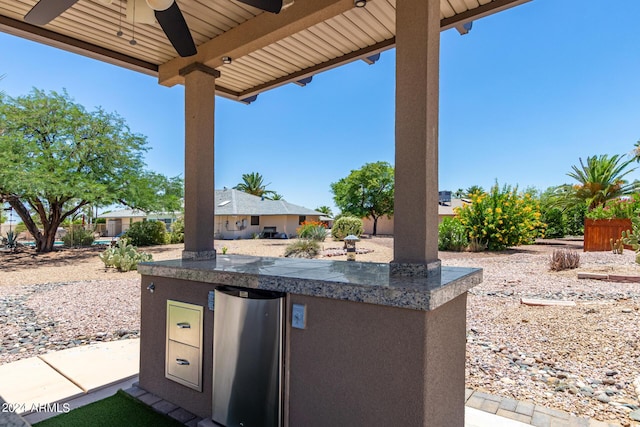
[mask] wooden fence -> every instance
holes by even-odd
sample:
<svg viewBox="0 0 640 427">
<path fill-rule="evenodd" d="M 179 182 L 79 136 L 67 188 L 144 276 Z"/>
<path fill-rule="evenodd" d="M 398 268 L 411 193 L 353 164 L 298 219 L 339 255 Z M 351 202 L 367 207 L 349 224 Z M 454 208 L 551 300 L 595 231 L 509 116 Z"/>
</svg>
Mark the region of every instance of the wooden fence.
<svg viewBox="0 0 640 427">
<path fill-rule="evenodd" d="M 610 241 L 613 237 L 614 241 L 621 238 L 622 231 L 632 230 L 631 219 L 585 219 L 584 232 L 584 252 L 599 251 L 608 251 L 612 250 Z M 631 249 L 630 246 L 625 245 L 625 248 Z"/>
</svg>

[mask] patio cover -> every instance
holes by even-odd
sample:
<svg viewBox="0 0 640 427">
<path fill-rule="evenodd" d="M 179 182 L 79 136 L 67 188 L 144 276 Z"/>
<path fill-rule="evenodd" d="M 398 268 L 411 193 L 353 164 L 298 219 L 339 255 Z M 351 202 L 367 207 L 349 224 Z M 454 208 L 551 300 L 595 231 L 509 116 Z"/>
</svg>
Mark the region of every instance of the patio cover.
<svg viewBox="0 0 640 427">
<path fill-rule="evenodd" d="M 364 8 L 354 8 L 354 0 L 295 0 L 293 5 L 276 15 L 230 0 L 178 0 L 197 47 L 199 54 L 186 58 L 179 58 L 157 23 L 153 25 L 135 23 L 136 46 L 131 45 L 132 24 L 125 19 L 127 0 L 113 0 L 109 5 L 103 0 L 81 0 L 44 27 L 33 26 L 24 22 L 23 18 L 37 0 L 0 0 L 0 31 L 44 43 L 157 77 L 160 84 L 170 86 L 184 82 L 178 71 L 191 63 L 197 62 L 222 72 L 216 80 L 216 94 L 236 100 L 245 100 L 259 93 L 287 83 L 299 82 L 320 72 L 359 59 L 365 60 L 380 52 L 394 47 L 396 40 L 396 0 L 369 0 Z M 461 30 L 464 24 L 529 0 L 440 0 L 440 27 L 444 30 L 456 27 Z M 222 57 L 232 57 L 232 64 L 223 64 Z M 120 27 L 125 34 L 121 37 L 116 35 Z"/>
</svg>

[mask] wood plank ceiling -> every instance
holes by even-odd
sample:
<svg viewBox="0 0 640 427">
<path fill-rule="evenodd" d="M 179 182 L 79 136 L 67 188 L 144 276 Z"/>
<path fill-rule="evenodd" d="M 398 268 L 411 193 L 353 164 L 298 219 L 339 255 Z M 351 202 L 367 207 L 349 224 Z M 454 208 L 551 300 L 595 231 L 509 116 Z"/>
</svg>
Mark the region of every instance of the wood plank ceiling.
<svg viewBox="0 0 640 427">
<path fill-rule="evenodd" d="M 333 0 L 343 5 L 338 13 L 319 22 L 307 19 L 312 24 L 272 40 L 263 46 L 258 43 L 256 49 L 233 58 L 231 65 L 209 57 L 205 58 L 221 72 L 221 77 L 216 80 L 218 93 L 233 99 L 241 100 L 286 83 L 293 82 L 351 61 L 364 58 L 393 47 L 395 43 L 395 12 L 396 0 L 369 0 L 364 8 L 354 8 L 352 0 Z M 20 36 L 56 46 L 160 77 L 160 83 L 169 85 L 180 83 L 175 68 L 190 63 L 188 58 L 176 58 L 176 53 L 157 23 L 149 24 L 128 22 L 126 16 L 127 0 L 113 0 L 110 4 L 102 0 L 81 0 L 44 27 L 35 27 L 23 22 L 23 17 L 38 0 L 0 0 L 0 30 Z M 200 52 L 192 59 L 207 63 L 199 54 L 218 37 L 233 29 L 237 32 L 250 25 L 252 20 L 259 20 L 264 13 L 257 9 L 231 0 L 177 0 Z M 441 0 L 441 28 L 445 30 L 519 4 L 529 0 Z M 296 14 L 295 7 L 307 7 L 320 0 L 296 0 L 292 6 L 270 19 L 287 20 L 287 15 Z M 226 52 L 214 49 L 214 53 L 207 51 L 207 55 L 223 56 Z M 168 70 L 168 76 L 161 77 L 163 67 Z M 118 31 L 122 31 L 123 36 L 117 36 Z M 135 45 L 129 43 L 135 37 Z"/>
</svg>

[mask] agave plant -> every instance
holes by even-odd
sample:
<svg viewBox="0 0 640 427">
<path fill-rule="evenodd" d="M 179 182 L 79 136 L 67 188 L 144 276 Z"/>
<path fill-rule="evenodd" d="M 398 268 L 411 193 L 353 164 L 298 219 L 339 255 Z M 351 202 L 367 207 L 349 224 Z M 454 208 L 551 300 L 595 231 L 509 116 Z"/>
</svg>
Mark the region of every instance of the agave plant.
<svg viewBox="0 0 640 427">
<path fill-rule="evenodd" d="M 7 245 L 6 243 L 7 248 L 11 249 L 15 249 L 17 246 L 17 234 L 13 231 L 8 231 L 6 234 L 6 239 Z"/>
</svg>

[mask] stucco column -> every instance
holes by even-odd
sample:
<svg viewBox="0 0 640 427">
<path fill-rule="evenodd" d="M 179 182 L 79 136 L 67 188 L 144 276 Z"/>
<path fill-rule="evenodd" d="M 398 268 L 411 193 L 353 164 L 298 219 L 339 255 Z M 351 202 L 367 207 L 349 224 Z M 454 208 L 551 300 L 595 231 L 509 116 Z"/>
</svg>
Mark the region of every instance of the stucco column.
<svg viewBox="0 0 640 427">
<path fill-rule="evenodd" d="M 220 76 L 219 71 L 205 66 L 199 63 L 194 63 L 182 69 L 179 74 L 185 77 L 185 220 L 183 259 L 208 259 L 215 258 L 214 239 L 214 136 L 215 88 L 215 79 Z"/>
<path fill-rule="evenodd" d="M 439 84 L 440 0 L 398 0 L 396 7 L 396 107 L 394 239 L 394 260 L 392 264 L 392 274 L 409 275 L 425 275 L 440 274 L 440 264 L 437 247 L 438 235 L 438 118 Z"/>
</svg>

